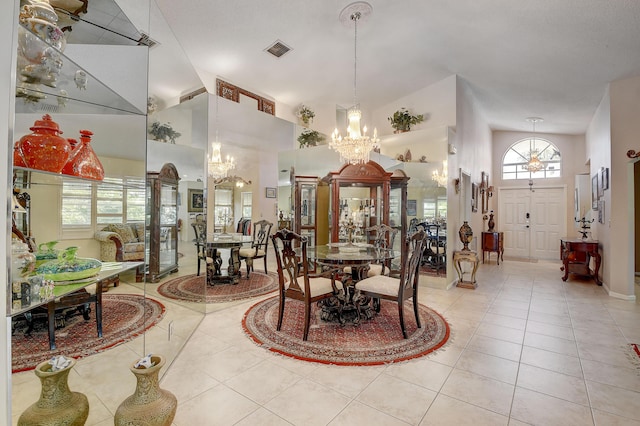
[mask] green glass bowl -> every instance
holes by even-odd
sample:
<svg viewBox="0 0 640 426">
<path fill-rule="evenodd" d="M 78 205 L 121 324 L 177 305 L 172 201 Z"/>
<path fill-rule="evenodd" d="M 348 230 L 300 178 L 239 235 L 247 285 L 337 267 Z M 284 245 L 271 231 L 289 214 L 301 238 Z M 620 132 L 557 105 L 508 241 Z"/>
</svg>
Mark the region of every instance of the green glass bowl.
<svg viewBox="0 0 640 426">
<path fill-rule="evenodd" d="M 99 260 L 88 258 L 75 258 L 72 260 L 57 260 L 49 261 L 36 268 L 36 273 L 41 274 L 47 279 L 54 281 L 68 281 L 79 280 L 91 277 L 98 274 L 101 270 L 102 264 Z"/>
</svg>

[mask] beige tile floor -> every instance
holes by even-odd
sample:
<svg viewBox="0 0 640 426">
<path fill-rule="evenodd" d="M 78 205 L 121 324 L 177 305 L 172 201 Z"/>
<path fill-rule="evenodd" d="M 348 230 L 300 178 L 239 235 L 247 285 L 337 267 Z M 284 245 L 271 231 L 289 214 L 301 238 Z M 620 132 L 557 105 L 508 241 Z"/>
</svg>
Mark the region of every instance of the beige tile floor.
<svg viewBox="0 0 640 426">
<path fill-rule="evenodd" d="M 343 367 L 315 364 L 279 356 L 258 347 L 245 337 L 240 324 L 242 316 L 256 300 L 229 305 L 207 314 L 163 377 L 162 386 L 175 394 L 179 402 L 175 425 L 456 425 L 640 425 L 640 361 L 633 363 L 627 347 L 628 342 L 640 343 L 640 303 L 610 298 L 592 282 L 573 280 L 562 282 L 558 263 L 505 261 L 502 265 L 481 265 L 478 274 L 479 287 L 475 290 L 453 288 L 447 291 L 421 288 L 420 301 L 441 313 L 451 325 L 452 336 L 449 344 L 429 356 L 403 363 L 376 367 Z M 130 393 L 136 384 L 127 369 L 110 374 L 117 383 L 110 392 L 90 394 L 91 414 L 88 424 L 108 425 L 119 402 Z M 136 350 L 124 345 L 78 363 L 78 374 L 69 383 L 81 391 L 90 391 L 90 380 L 103 380 L 114 359 L 136 355 Z M 32 372 L 13 375 L 14 416 L 34 400 Z M 174 316 L 188 314 L 184 308 L 171 306 Z"/>
</svg>

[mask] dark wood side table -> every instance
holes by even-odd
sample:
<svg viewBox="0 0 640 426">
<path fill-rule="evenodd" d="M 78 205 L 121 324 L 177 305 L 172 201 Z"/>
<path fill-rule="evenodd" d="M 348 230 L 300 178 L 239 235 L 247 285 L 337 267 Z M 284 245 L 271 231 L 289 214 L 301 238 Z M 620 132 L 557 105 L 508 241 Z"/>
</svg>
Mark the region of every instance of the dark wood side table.
<svg viewBox="0 0 640 426">
<path fill-rule="evenodd" d="M 567 280 L 569 273 L 591 277 L 599 285 L 603 285 L 599 278 L 599 270 L 601 262 L 601 256 L 599 252 L 599 242 L 596 240 L 587 240 L 575 238 L 561 238 L 561 257 L 563 264 L 560 270 L 564 271 L 563 281 Z M 595 267 L 593 271 L 589 267 L 591 257 L 594 258 Z"/>
<path fill-rule="evenodd" d="M 482 252 L 482 263 L 485 264 L 485 252 L 489 252 L 488 256 L 488 260 L 490 263 L 490 252 L 497 252 L 497 264 L 499 265 L 501 258 L 504 262 L 503 256 L 504 252 L 504 236 L 503 232 L 498 232 L 492 231 L 490 232 L 482 232 L 482 238 L 481 242 Z"/>
</svg>

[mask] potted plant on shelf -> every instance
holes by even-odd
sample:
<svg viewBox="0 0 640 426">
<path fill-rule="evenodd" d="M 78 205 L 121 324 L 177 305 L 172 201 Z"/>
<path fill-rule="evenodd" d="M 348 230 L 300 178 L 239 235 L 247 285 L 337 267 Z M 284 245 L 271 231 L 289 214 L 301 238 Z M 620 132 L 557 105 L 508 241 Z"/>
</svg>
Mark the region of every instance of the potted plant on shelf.
<svg viewBox="0 0 640 426">
<path fill-rule="evenodd" d="M 301 105 L 296 114 L 297 117 L 302 121 L 304 126 L 308 126 L 312 121 L 315 116 L 315 113 L 308 107 L 304 105 Z"/>
<path fill-rule="evenodd" d="M 298 137 L 297 139 L 299 143 L 300 149 L 309 146 L 314 146 L 318 145 L 318 143 L 323 141 L 325 137 L 315 130 L 305 129 Z"/>
<path fill-rule="evenodd" d="M 391 117 L 387 117 L 392 126 L 395 130 L 394 133 L 406 132 L 410 130 L 411 125 L 416 125 L 424 120 L 424 114 L 412 115 L 407 109 L 403 107 L 395 112 Z"/>
<path fill-rule="evenodd" d="M 181 133 L 177 132 L 171 127 L 170 123 L 162 124 L 156 121 L 151 125 L 149 129 L 149 133 L 154 137 L 154 140 L 165 142 L 171 141 L 169 143 L 175 144 L 176 139 L 181 136 Z"/>
</svg>

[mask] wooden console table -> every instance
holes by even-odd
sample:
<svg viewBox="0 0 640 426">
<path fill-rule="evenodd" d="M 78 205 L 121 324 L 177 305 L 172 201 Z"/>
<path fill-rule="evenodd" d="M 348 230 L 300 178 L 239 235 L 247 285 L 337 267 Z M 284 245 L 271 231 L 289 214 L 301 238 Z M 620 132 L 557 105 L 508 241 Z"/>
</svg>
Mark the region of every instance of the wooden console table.
<svg viewBox="0 0 640 426">
<path fill-rule="evenodd" d="M 599 285 L 603 285 L 599 278 L 599 270 L 601 262 L 601 256 L 598 250 L 600 245 L 597 240 L 587 240 L 575 238 L 561 238 L 561 257 L 563 264 L 560 270 L 564 271 L 563 281 L 567 280 L 569 273 L 591 277 Z M 595 269 L 592 271 L 589 266 L 591 257 L 594 257 Z"/>
<path fill-rule="evenodd" d="M 488 260 L 490 263 L 490 256 L 491 252 L 497 252 L 497 263 L 499 266 L 501 258 L 504 262 L 503 256 L 504 252 L 504 236 L 503 232 L 492 232 L 482 232 L 482 238 L 481 242 L 482 252 L 482 263 L 485 264 L 485 252 L 489 252 L 488 256 Z"/>
<path fill-rule="evenodd" d="M 453 262 L 459 278 L 457 286 L 458 287 L 475 289 L 477 286 L 475 275 L 479 265 L 479 259 L 477 253 L 473 251 L 469 250 L 464 250 L 460 251 L 453 251 Z M 473 264 L 470 281 L 464 281 L 463 278 L 464 273 L 462 271 L 460 263 L 460 262 L 464 261 L 469 262 Z"/>
</svg>

